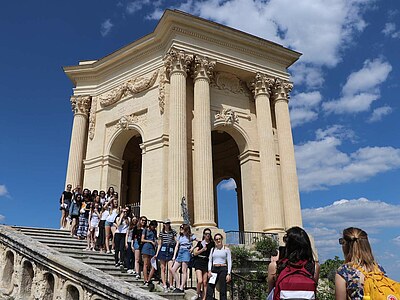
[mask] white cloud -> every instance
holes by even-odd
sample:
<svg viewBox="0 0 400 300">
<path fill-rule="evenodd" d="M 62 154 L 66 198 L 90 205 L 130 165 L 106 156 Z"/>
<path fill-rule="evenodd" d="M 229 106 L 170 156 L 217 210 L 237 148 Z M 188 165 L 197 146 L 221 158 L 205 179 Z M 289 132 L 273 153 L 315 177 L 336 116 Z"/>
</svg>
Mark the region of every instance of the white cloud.
<svg viewBox="0 0 400 300">
<path fill-rule="evenodd" d="M 109 33 L 114 25 L 112 23 L 110 19 L 108 19 L 104 21 L 101 25 L 101 27 L 100 32 L 103 37 L 104 37 L 109 34 Z"/>
<path fill-rule="evenodd" d="M 391 22 L 387 22 L 389 23 L 386 23 L 384 29 L 382 31 L 383 34 L 388 37 L 396 38 L 400 38 L 400 31 L 397 31 L 396 28 L 396 24 Z"/>
<path fill-rule="evenodd" d="M 279 43 L 297 50 L 303 53 L 302 62 L 311 63 L 317 66 L 325 66 L 334 67 L 341 59 L 341 50 L 351 42 L 353 35 L 360 32 L 367 26 L 361 14 L 376 0 L 325 0 L 321 1 L 307 0 L 298 1 L 294 6 L 292 0 L 229 0 L 225 1 L 211 0 L 196 1 L 188 0 L 173 8 L 182 10 L 195 15 L 221 23 L 226 25 Z"/>
<path fill-rule="evenodd" d="M 394 243 L 400 246 L 400 236 L 398 236 L 393 239 L 392 240 Z"/>
<path fill-rule="evenodd" d="M 391 204 L 381 201 L 374 201 L 364 198 L 357 199 L 343 199 L 336 201 L 333 204 L 322 207 L 302 209 L 302 213 L 304 225 L 307 231 L 314 237 L 316 246 L 321 260 L 333 257 L 335 255 L 340 255 L 341 249 L 337 242 L 344 228 L 351 227 L 357 227 L 363 229 L 368 233 L 371 244 L 378 244 L 387 238 L 378 233 L 383 230 L 400 227 L 400 218 L 398 218 L 400 210 L 400 205 Z M 400 236 L 391 241 L 400 245 Z M 378 234 L 379 240 L 373 235 Z"/>
<path fill-rule="evenodd" d="M 340 126 L 333 126 L 325 130 L 317 130 L 316 135 L 316 140 L 309 141 L 301 145 L 296 145 L 295 150 L 298 172 L 300 190 L 305 191 L 322 190 L 332 186 L 354 182 L 360 182 L 365 181 L 378 174 L 391 170 L 396 169 L 400 167 L 400 150 L 392 147 L 367 147 L 361 148 L 354 152 L 348 154 L 339 150 L 343 139 L 354 139 L 354 134 Z"/>
<path fill-rule="evenodd" d="M 5 185 L 0 185 L 0 197 L 2 196 L 6 196 L 8 195 L 8 191 Z"/>
<path fill-rule="evenodd" d="M 0 215 L 0 222 L 3 222 L 5 219 L 6 218 L 2 215 Z"/>
<path fill-rule="evenodd" d="M 227 180 L 223 180 L 219 185 L 219 189 L 221 190 L 225 190 L 229 191 L 230 190 L 234 190 L 236 189 L 236 185 L 235 181 L 231 178 Z"/>
<path fill-rule="evenodd" d="M 372 114 L 368 120 L 369 123 L 380 121 L 383 117 L 392 113 L 393 109 L 389 106 L 383 106 L 373 110 Z"/>
<path fill-rule="evenodd" d="M 329 113 L 356 113 L 369 110 L 372 102 L 378 100 L 380 97 L 379 85 L 386 81 L 387 78 L 393 67 L 387 62 L 380 58 L 373 60 L 366 60 L 364 63 L 363 68 L 349 75 L 345 84 L 342 89 L 342 95 L 339 99 L 323 103 L 324 110 Z"/>
<path fill-rule="evenodd" d="M 133 1 L 129 2 L 126 6 L 126 10 L 128 14 L 133 14 L 142 9 L 144 6 L 149 4 L 150 2 L 150 0 L 143 0 L 139 1 Z"/>
<path fill-rule="evenodd" d="M 290 102 L 291 109 L 290 111 L 292 128 L 297 126 L 317 119 L 318 115 L 319 105 L 322 99 L 322 97 L 320 93 L 316 91 L 311 92 L 299 93 L 292 96 Z"/>
</svg>

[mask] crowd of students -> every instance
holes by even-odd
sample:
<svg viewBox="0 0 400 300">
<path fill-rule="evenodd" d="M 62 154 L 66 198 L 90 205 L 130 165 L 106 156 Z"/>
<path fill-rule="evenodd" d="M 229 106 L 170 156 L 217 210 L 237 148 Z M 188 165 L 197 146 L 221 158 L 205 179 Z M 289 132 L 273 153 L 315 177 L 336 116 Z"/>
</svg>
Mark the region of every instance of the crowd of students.
<svg viewBox="0 0 400 300">
<path fill-rule="evenodd" d="M 120 207 L 117 192 L 111 187 L 106 191 L 82 189 L 78 186 L 72 190 L 72 185 L 68 184 L 60 199 L 60 208 L 61 212 L 60 229 L 65 229 L 70 226 L 70 236 L 87 241 L 86 251 L 99 251 L 114 255 L 115 267 L 120 268 L 138 279 L 143 278 L 143 286 L 148 286 L 154 276 L 155 270 L 154 266 L 158 260 L 160 267 L 160 278 L 163 286 L 164 292 L 183 293 L 187 278 L 187 271 L 189 266 L 195 269 L 197 280 L 196 295 L 191 299 L 213 299 L 215 287 L 218 283 L 220 287 L 220 299 L 227 299 L 226 285 L 231 279 L 232 260 L 230 250 L 223 245 L 223 236 L 218 233 L 213 236 L 210 228 L 204 228 L 201 241 L 196 238 L 188 224 L 182 224 L 179 228 L 179 234 L 174 230 L 169 219 L 162 220 L 162 231 L 157 232 L 158 223 L 155 219 L 150 221 L 144 216 L 140 217 L 133 215 L 130 206 Z"/>
<path fill-rule="evenodd" d="M 161 281 L 165 292 L 183 293 L 187 278 L 188 266 L 195 269 L 197 279 L 196 294 L 192 299 L 212 300 L 216 285 L 219 284 L 220 300 L 227 300 L 227 284 L 231 279 L 232 260 L 230 249 L 223 244 L 223 236 L 218 233 L 213 236 L 209 228 L 204 228 L 202 239 L 198 239 L 192 234 L 189 224 L 181 224 L 178 234 L 172 227 L 169 219 L 163 220 L 162 231 L 157 233 L 158 222 L 154 220 L 149 221 L 145 216 L 134 216 L 129 206 L 119 207 L 118 194 L 111 186 L 107 191 L 91 191 L 77 187 L 73 190 L 70 184 L 60 197 L 60 208 L 62 212 L 60 223 L 61 229 L 65 229 L 69 222 L 71 236 L 87 240 L 86 251 L 99 251 L 114 255 L 115 265 L 138 279 L 143 275 L 144 285 L 148 286 L 156 272 L 154 266 L 159 260 Z M 283 241 L 285 246 L 280 248 L 279 255 L 273 258 L 268 267 L 268 277 L 269 299 L 274 300 L 295 298 L 314 299 L 319 276 L 319 264 L 315 261 L 310 240 L 306 232 L 301 227 L 292 227 L 286 231 Z M 364 293 L 364 282 L 369 274 L 378 273 L 385 277 L 383 268 L 376 263 L 369 243 L 367 233 L 359 228 L 350 227 L 343 231 L 343 236 L 339 240 L 345 259 L 344 263 L 337 271 L 335 280 L 337 300 L 354 299 L 369 299 Z M 286 285 L 284 281 L 299 273 L 300 269 L 307 279 L 294 279 Z M 292 291 L 293 281 L 297 281 L 297 290 Z M 398 284 L 395 293 L 400 294 L 400 284 Z"/>
</svg>

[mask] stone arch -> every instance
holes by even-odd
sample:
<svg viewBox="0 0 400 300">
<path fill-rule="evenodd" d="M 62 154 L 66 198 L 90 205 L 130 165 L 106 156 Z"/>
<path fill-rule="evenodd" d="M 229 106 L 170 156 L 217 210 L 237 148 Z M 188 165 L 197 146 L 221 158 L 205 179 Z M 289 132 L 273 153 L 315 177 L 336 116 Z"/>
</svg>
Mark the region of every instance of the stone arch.
<svg viewBox="0 0 400 300">
<path fill-rule="evenodd" d="M 218 202 L 218 194 L 217 185 L 223 180 L 231 178 L 236 182 L 236 199 L 238 215 L 238 222 L 239 230 L 244 231 L 243 220 L 243 210 L 241 186 L 242 183 L 241 168 L 239 157 L 240 153 L 247 148 L 247 142 L 244 136 L 237 132 L 232 137 L 231 133 L 235 133 L 235 130 L 228 130 L 233 127 L 224 126 L 212 131 L 212 144 L 213 166 L 214 199 L 215 220 L 219 228 L 220 226 L 218 221 L 219 217 Z"/>
<path fill-rule="evenodd" d="M 3 287 L 8 288 L 10 288 L 12 292 L 13 285 L 12 280 L 14 272 L 14 268 L 15 254 L 11 251 L 7 251 L 6 255 L 5 256 L 5 261 L 3 270 L 2 283 Z"/>
<path fill-rule="evenodd" d="M 20 295 L 23 299 L 27 299 L 31 298 L 32 289 L 32 285 L 34 277 L 34 270 L 33 266 L 31 262 L 27 260 L 24 260 L 22 264 L 21 284 L 20 289 Z"/>
<path fill-rule="evenodd" d="M 225 125 L 223 122 L 219 121 L 214 123 L 214 125 L 212 129 L 214 131 L 220 131 L 228 133 L 235 141 L 239 149 L 239 152 L 242 153 L 252 148 L 252 142 L 249 135 L 247 133 L 245 129 L 244 129 L 236 123 L 235 123 L 231 125 Z"/>
<path fill-rule="evenodd" d="M 139 134 L 145 142 L 145 137 L 143 129 L 139 125 L 135 124 L 129 124 L 127 129 L 120 128 L 112 135 L 108 144 L 106 148 L 105 154 L 113 156 L 122 159 L 123 153 L 128 142 L 131 138 Z"/>
<path fill-rule="evenodd" d="M 80 300 L 81 298 L 81 291 L 75 285 L 69 284 L 66 286 L 65 293 L 65 300 Z"/>
<path fill-rule="evenodd" d="M 49 273 L 45 273 L 43 277 L 45 282 L 43 297 L 43 300 L 52 300 L 54 297 L 55 282 L 55 278 L 53 274 Z"/>
</svg>

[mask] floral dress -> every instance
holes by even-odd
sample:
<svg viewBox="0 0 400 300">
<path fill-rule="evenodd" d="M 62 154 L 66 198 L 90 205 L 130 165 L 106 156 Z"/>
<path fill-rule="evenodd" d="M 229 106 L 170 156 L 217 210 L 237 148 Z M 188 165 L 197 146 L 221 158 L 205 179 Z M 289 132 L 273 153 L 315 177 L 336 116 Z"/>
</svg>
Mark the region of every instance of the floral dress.
<svg viewBox="0 0 400 300">
<path fill-rule="evenodd" d="M 337 273 L 339 275 L 345 280 L 346 284 L 346 288 L 348 297 L 353 300 L 362 300 L 364 295 L 363 286 L 363 282 L 361 282 L 361 273 L 362 272 L 357 269 L 346 264 L 344 264 L 338 268 Z M 383 272 L 385 273 L 384 269 L 379 265 L 378 264 L 379 269 Z"/>
</svg>

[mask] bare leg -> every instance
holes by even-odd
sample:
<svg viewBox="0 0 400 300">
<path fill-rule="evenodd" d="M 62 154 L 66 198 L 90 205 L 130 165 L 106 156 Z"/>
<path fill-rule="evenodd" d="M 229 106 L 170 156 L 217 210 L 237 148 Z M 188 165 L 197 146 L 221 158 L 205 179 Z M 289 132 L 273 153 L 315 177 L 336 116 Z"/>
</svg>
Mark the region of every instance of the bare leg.
<svg viewBox="0 0 400 300">
<path fill-rule="evenodd" d="M 144 281 L 146 282 L 150 281 L 148 279 L 148 275 L 147 271 L 149 267 L 150 261 L 150 256 L 145 254 L 143 256 L 143 273 Z"/>
<path fill-rule="evenodd" d="M 177 270 L 178 270 L 181 265 L 181 263 L 175 261 L 172 268 L 171 272 L 173 273 L 175 281 L 175 286 L 178 287 L 180 286 L 179 274 Z"/>
<path fill-rule="evenodd" d="M 140 250 L 134 250 L 135 256 L 135 269 L 136 273 L 140 275 Z"/>
<path fill-rule="evenodd" d="M 109 242 L 111 230 L 111 227 L 109 226 L 105 226 L 105 241 L 106 251 L 109 252 L 110 250 Z"/>
<path fill-rule="evenodd" d="M 172 272 L 173 262 L 174 261 L 169 261 L 168 264 L 168 271 L 169 275 L 168 273 L 169 276 L 168 277 L 170 285 L 171 286 L 173 286 L 174 277 L 174 273 Z"/>
<path fill-rule="evenodd" d="M 203 294 L 202 300 L 206 300 L 207 287 L 208 279 L 208 274 L 207 272 L 203 272 L 203 292 L 202 296 Z"/>
<path fill-rule="evenodd" d="M 166 285 L 166 261 L 162 260 L 161 261 L 161 278 L 163 286 L 164 288 Z"/>
<path fill-rule="evenodd" d="M 197 295 L 200 295 L 201 293 L 201 288 L 203 284 L 203 275 L 201 270 L 196 270 L 197 285 L 196 287 Z"/>
<path fill-rule="evenodd" d="M 188 267 L 187 262 L 182 262 L 182 281 L 180 287 L 181 291 L 182 289 L 183 291 L 186 284 L 187 276 L 187 271 Z"/>
</svg>

